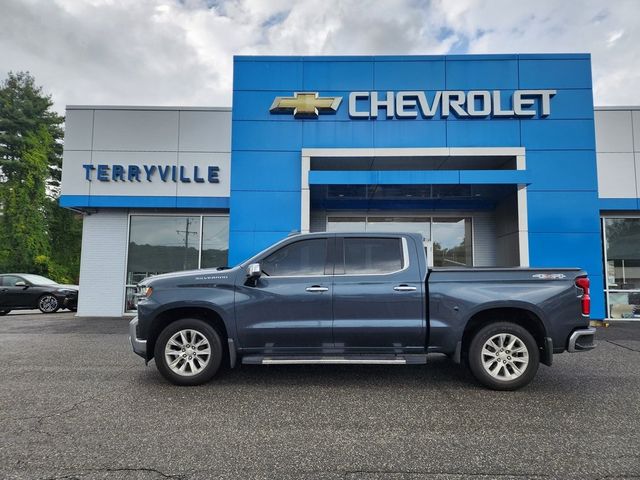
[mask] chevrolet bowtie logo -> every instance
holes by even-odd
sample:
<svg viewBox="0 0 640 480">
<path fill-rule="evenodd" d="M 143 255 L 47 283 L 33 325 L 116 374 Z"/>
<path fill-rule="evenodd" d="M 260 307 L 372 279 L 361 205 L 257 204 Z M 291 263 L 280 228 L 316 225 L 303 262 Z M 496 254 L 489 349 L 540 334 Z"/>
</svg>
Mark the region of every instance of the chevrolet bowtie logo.
<svg viewBox="0 0 640 480">
<path fill-rule="evenodd" d="M 342 97 L 319 97 L 318 92 L 294 92 L 294 97 L 276 97 L 270 108 L 270 113 L 293 113 L 295 118 L 317 118 L 320 113 L 335 113 L 341 103 Z"/>
</svg>

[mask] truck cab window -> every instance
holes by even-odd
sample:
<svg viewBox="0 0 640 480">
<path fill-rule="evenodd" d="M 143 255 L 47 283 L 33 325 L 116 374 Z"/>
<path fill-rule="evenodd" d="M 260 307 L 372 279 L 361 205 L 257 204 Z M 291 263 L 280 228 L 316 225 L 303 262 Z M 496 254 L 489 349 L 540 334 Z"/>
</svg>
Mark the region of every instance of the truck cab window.
<svg viewBox="0 0 640 480">
<path fill-rule="evenodd" d="M 404 265 L 402 251 L 401 240 L 397 238 L 378 238 L 374 237 L 366 238 L 350 238 L 348 237 L 344 239 L 344 273 L 348 275 L 351 274 L 384 274 L 394 272 L 402 269 Z"/>
<path fill-rule="evenodd" d="M 266 257 L 260 262 L 263 273 L 269 276 L 315 276 L 324 274 L 327 251 L 327 243 L 325 238 L 312 239 L 296 242 L 283 247 Z"/>
</svg>

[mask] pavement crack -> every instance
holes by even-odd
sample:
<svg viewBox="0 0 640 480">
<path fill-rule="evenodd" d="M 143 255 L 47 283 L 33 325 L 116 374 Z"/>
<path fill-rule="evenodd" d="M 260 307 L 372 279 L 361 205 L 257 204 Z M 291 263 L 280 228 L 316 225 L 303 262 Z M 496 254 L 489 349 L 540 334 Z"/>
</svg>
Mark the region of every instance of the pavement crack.
<svg viewBox="0 0 640 480">
<path fill-rule="evenodd" d="M 640 350 L 635 349 L 621 344 L 615 342 L 610 340 L 604 340 L 607 342 L 616 346 L 623 348 L 627 350 L 637 352 L 635 353 L 640 353 Z"/>
<path fill-rule="evenodd" d="M 76 402 L 69 407 L 63 410 L 59 411 L 49 412 L 44 414 L 32 416 L 22 417 L 16 418 L 16 420 L 30 420 L 35 419 L 39 422 L 51 417 L 60 416 L 69 413 L 77 408 L 81 405 L 89 402 L 96 398 L 97 394 L 93 396 Z"/>
<path fill-rule="evenodd" d="M 65 415 L 75 410 L 82 405 L 95 399 L 98 396 L 96 395 L 90 397 L 74 403 L 69 407 L 62 410 L 47 413 L 39 415 L 16 418 L 17 421 L 28 420 L 35 420 L 34 425 L 30 428 L 31 430 L 49 437 L 55 436 L 53 434 L 45 430 L 43 423 L 45 420 Z"/>
<path fill-rule="evenodd" d="M 77 472 L 65 474 L 61 476 L 49 477 L 44 478 L 41 480 L 80 480 L 84 477 L 97 473 L 135 472 L 145 472 L 159 475 L 160 477 L 169 479 L 180 480 L 185 479 L 184 475 L 166 473 L 155 468 L 145 467 L 105 467 L 101 468 L 83 469 Z"/>
</svg>

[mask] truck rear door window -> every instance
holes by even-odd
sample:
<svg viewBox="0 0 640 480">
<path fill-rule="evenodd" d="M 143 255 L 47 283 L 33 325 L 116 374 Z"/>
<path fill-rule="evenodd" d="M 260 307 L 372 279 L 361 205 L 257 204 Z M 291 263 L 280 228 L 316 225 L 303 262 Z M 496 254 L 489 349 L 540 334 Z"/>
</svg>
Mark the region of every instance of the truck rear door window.
<svg viewBox="0 0 640 480">
<path fill-rule="evenodd" d="M 327 251 L 327 242 L 325 238 L 299 241 L 288 245 L 281 248 L 264 259 L 261 263 L 261 268 L 264 273 L 269 276 L 312 276 L 323 275 L 325 267 Z"/>
<path fill-rule="evenodd" d="M 344 274 L 348 275 L 365 274 L 382 274 L 394 272 L 402 269 L 404 265 L 403 259 L 401 239 L 397 238 L 362 238 L 348 237 L 344 239 Z"/>
</svg>

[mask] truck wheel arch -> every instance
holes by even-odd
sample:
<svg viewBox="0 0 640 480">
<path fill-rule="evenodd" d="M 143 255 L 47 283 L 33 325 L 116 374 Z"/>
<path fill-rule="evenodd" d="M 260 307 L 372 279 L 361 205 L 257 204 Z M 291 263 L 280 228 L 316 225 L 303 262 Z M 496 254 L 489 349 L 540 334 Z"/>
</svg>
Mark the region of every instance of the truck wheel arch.
<svg viewBox="0 0 640 480">
<path fill-rule="evenodd" d="M 168 308 L 155 317 L 148 339 L 147 354 L 147 360 L 152 359 L 156 340 L 163 329 L 168 325 L 183 318 L 195 318 L 203 320 L 212 326 L 221 337 L 224 349 L 223 358 L 228 358 L 227 345 L 227 341 L 229 338 L 229 334 L 222 316 L 214 309 L 201 306 L 180 306 L 178 307 Z"/>
<path fill-rule="evenodd" d="M 546 349 L 545 338 L 550 335 L 540 315 L 528 308 L 519 307 L 497 307 L 487 308 L 476 312 L 470 317 L 466 323 L 461 342 L 461 352 L 464 356 L 468 351 L 471 340 L 477 331 L 483 327 L 491 323 L 507 321 L 521 326 L 531 333 L 539 347 L 542 349 Z"/>
</svg>

